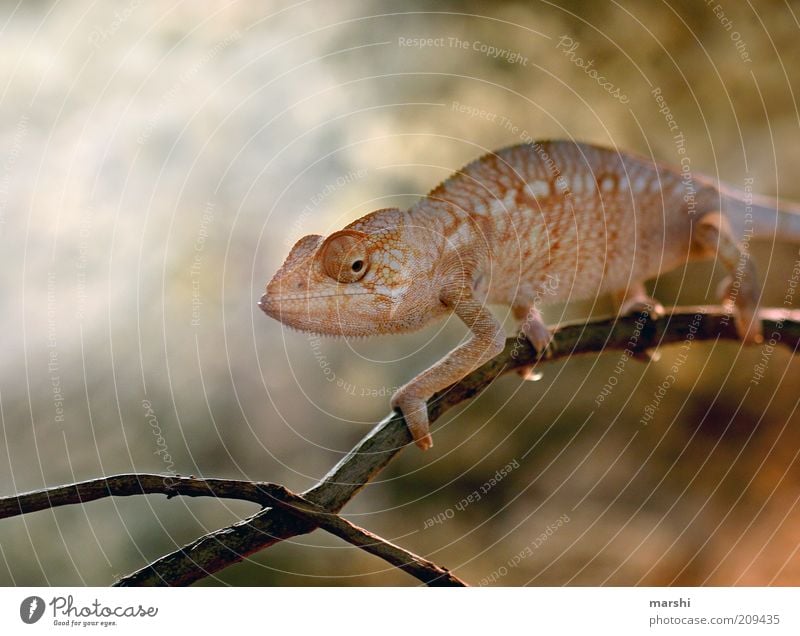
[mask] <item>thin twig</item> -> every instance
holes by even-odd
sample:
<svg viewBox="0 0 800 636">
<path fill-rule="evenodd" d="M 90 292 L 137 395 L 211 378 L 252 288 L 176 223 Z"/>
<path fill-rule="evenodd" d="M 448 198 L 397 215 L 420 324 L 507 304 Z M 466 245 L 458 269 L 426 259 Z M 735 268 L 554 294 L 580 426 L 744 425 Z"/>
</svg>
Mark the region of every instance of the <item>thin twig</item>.
<svg viewBox="0 0 800 636">
<path fill-rule="evenodd" d="M 243 500 L 266 506 L 276 506 L 301 519 L 325 530 L 405 571 L 430 586 L 465 586 L 466 584 L 445 569 L 417 555 L 391 543 L 335 514 L 329 512 L 278 484 L 226 479 L 202 479 L 194 477 L 168 476 L 153 474 L 121 474 L 92 480 L 0 498 L 0 519 L 71 504 L 85 503 L 111 496 L 130 496 L 148 494 L 162 494 L 168 496 L 210 497 Z"/>
<path fill-rule="evenodd" d="M 0 498 L 0 519 L 71 504 L 84 503 L 111 496 L 130 496 L 146 494 L 162 494 L 172 497 L 178 495 L 194 497 L 213 497 L 244 500 L 268 506 L 269 499 L 261 489 L 263 485 L 256 482 L 220 479 L 201 479 L 193 477 L 169 476 L 154 474 L 120 474 L 22 494 Z"/>
<path fill-rule="evenodd" d="M 368 531 L 355 525 L 336 514 L 327 511 L 304 498 L 289 491 L 281 486 L 272 485 L 269 491 L 276 506 L 309 522 L 382 559 L 412 575 L 430 586 L 453 586 L 462 587 L 467 585 L 447 570 Z"/>
</svg>

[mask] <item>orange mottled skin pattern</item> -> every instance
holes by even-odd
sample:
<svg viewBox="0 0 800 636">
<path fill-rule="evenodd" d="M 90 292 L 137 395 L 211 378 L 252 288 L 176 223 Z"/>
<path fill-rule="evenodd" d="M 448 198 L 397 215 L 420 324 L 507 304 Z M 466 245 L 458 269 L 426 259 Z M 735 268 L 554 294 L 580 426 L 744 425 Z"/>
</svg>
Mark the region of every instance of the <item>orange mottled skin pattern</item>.
<svg viewBox="0 0 800 636">
<path fill-rule="evenodd" d="M 385 209 L 372 212 L 326 238 L 318 235 L 305 236 L 297 243 L 268 285 L 259 305 L 268 315 L 295 329 L 336 336 L 361 336 L 409 332 L 452 311 L 470 328 L 473 337 L 402 387 L 392 398 L 393 407 L 401 409 L 417 444 L 423 449 L 431 447 L 426 402 L 433 393 L 452 384 L 503 350 L 505 332 L 485 306 L 490 303 L 509 305 L 535 348 L 546 353 L 551 336 L 536 307 L 541 303 L 592 298 L 598 294 L 611 294 L 622 314 L 647 308 L 651 314 L 660 311 L 660 305 L 645 295 L 644 282 L 693 259 L 717 257 L 732 276 L 722 295 L 733 311 L 741 337 L 748 342 L 760 341 L 759 324 L 754 318 L 758 289 L 752 264 L 739 245 L 746 210 L 755 229 L 763 234 L 776 227 L 775 203 L 762 198 L 745 208 L 742 193 L 716 187 L 711 179 L 685 173 L 632 154 L 581 143 L 554 141 L 512 146 L 480 158 L 456 173 L 408 210 Z"/>
</svg>

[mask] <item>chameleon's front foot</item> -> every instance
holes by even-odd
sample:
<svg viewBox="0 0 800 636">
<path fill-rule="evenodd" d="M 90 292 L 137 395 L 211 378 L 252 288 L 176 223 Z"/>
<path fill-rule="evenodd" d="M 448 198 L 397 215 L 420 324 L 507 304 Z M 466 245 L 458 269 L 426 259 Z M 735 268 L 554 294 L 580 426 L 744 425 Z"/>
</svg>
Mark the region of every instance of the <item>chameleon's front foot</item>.
<svg viewBox="0 0 800 636">
<path fill-rule="evenodd" d="M 411 396 L 402 389 L 399 389 L 393 396 L 391 400 L 391 406 L 401 411 L 416 445 L 422 450 L 427 450 L 433 446 L 432 438 L 430 434 L 427 407 L 426 401 L 420 398 Z"/>
</svg>

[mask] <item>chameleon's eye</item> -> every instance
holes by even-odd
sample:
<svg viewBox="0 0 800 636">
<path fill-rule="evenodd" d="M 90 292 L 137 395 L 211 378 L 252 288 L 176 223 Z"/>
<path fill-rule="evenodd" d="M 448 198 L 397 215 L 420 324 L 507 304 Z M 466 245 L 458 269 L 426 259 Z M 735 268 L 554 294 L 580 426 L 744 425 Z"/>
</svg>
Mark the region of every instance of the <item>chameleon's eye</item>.
<svg viewBox="0 0 800 636">
<path fill-rule="evenodd" d="M 352 230 L 342 230 L 333 234 L 326 239 L 321 248 L 321 255 L 323 268 L 327 275 L 343 283 L 351 283 L 360 280 L 366 273 L 369 267 L 369 256 L 364 233 Z"/>
</svg>

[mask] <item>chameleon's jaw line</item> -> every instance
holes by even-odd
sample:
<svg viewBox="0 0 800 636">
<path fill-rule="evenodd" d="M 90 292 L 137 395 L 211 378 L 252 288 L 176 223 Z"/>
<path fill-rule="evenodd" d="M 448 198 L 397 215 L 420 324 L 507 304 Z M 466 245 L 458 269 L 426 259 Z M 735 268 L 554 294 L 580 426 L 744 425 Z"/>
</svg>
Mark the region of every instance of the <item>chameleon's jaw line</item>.
<svg viewBox="0 0 800 636">
<path fill-rule="evenodd" d="M 299 303 L 312 301 L 325 298 L 341 298 L 352 296 L 368 295 L 369 294 L 376 295 L 376 293 L 369 290 L 361 290 L 357 291 L 334 291 L 322 293 L 310 294 L 302 293 L 278 295 L 273 293 L 268 292 L 263 294 L 257 304 L 260 309 L 267 315 L 283 323 L 284 321 L 287 305 L 297 307 Z"/>
<path fill-rule="evenodd" d="M 311 294 L 302 293 L 278 295 L 269 295 L 269 298 L 272 302 L 277 303 L 288 301 L 304 301 L 325 298 L 335 298 L 370 294 L 374 293 L 365 289 L 360 291 L 354 291 L 346 292 L 335 291 Z M 268 294 L 261 297 L 263 301 Z"/>
</svg>

